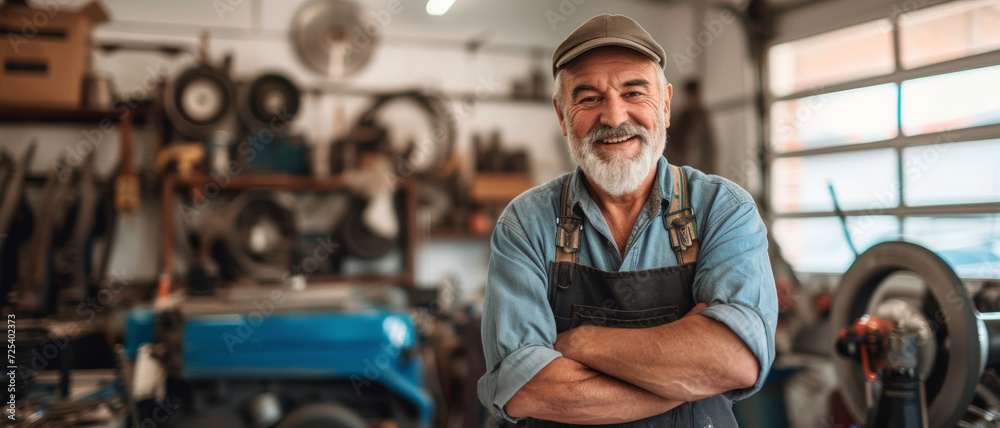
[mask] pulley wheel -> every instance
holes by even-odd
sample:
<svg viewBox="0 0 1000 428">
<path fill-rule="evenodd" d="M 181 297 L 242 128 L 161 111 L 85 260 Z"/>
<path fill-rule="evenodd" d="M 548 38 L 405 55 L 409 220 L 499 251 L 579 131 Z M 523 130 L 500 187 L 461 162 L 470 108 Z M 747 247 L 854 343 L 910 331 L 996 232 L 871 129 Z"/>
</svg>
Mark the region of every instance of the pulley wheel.
<svg viewBox="0 0 1000 428">
<path fill-rule="evenodd" d="M 239 112 L 242 123 L 252 131 L 256 131 L 273 126 L 284 126 L 297 115 L 300 105 L 300 91 L 288 78 L 278 74 L 265 74 L 255 79 L 240 91 Z"/>
<path fill-rule="evenodd" d="M 905 242 L 887 242 L 876 245 L 860 255 L 844 275 L 842 282 L 834 297 L 831 315 L 833 337 L 837 337 L 841 329 L 848 327 L 858 318 L 866 314 L 871 306 L 873 294 L 885 279 L 895 272 L 911 272 L 923 280 L 927 290 L 922 311 L 931 327 L 937 349 L 929 375 L 924 381 L 928 411 L 928 427 L 952 428 L 963 415 L 972 399 L 987 359 L 987 349 L 979 337 L 986 338 L 985 326 L 977 317 L 965 287 L 949 265 L 934 253 L 918 245 Z M 864 377 L 860 363 L 852 359 L 833 353 L 845 402 L 856 420 L 865 420 L 867 409 Z"/>
<path fill-rule="evenodd" d="M 235 93 L 234 85 L 227 75 L 216 69 L 206 65 L 198 65 L 183 72 L 167 86 L 164 99 L 164 110 L 172 125 L 185 136 L 198 139 L 209 137 L 223 125 L 228 116 L 233 112 Z"/>
<path fill-rule="evenodd" d="M 233 229 L 228 235 L 227 250 L 240 269 L 256 279 L 280 279 L 283 272 L 287 271 L 293 260 L 298 238 L 298 233 L 293 213 L 295 201 L 290 194 L 278 192 L 247 192 L 236 198 L 228 208 L 232 216 L 229 223 Z"/>
</svg>

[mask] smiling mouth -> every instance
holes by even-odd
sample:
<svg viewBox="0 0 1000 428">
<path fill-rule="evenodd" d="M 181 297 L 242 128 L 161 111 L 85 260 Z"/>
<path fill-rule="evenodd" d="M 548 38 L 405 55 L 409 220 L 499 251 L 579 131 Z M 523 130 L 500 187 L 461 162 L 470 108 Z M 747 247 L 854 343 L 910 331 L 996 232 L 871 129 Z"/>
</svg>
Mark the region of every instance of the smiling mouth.
<svg viewBox="0 0 1000 428">
<path fill-rule="evenodd" d="M 608 139 L 600 140 L 603 144 L 609 145 L 612 144 L 618 144 L 626 141 L 636 136 L 637 135 L 628 135 L 624 136 L 613 138 Z"/>
</svg>

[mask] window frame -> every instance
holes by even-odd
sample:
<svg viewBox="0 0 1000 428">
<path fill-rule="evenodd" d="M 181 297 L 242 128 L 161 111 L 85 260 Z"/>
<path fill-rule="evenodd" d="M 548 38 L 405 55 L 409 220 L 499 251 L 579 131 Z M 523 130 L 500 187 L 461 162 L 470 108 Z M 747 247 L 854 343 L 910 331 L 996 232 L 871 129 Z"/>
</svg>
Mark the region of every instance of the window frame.
<svg viewBox="0 0 1000 428">
<path fill-rule="evenodd" d="M 825 26 L 821 31 L 776 38 L 766 43 L 762 57 L 764 112 L 762 125 L 766 131 L 762 149 L 764 155 L 762 192 L 769 226 L 779 219 L 794 219 L 883 215 L 893 216 L 898 219 L 900 237 L 904 232 L 905 218 L 910 217 L 949 216 L 1000 214 L 1000 202 L 973 203 L 907 206 L 904 196 L 905 184 L 904 149 L 938 144 L 970 142 L 991 139 L 1000 139 L 1000 123 L 917 135 L 905 135 L 902 126 L 902 83 L 909 80 L 1000 65 L 1000 50 L 991 51 L 908 69 L 904 68 L 901 61 L 899 20 L 900 14 L 888 17 L 891 30 L 894 71 L 888 74 L 869 77 L 823 86 L 820 90 L 809 89 L 778 96 L 771 93 L 769 53 L 774 46 L 887 18 L 886 16 L 872 16 L 845 18 L 840 26 Z M 772 166 L 776 160 L 839 153 L 854 153 L 887 148 L 893 149 L 897 155 L 898 184 L 896 190 L 899 196 L 897 206 L 874 209 L 857 209 L 837 211 L 820 211 L 777 213 L 770 204 L 774 199 Z M 848 144 L 780 152 L 775 151 L 771 114 L 774 103 L 890 83 L 897 85 L 897 136 L 890 139 L 866 143 Z M 905 13 L 932 8 L 947 2 L 930 1 L 921 7 Z M 777 19 L 794 19 L 799 10 L 782 12 Z M 828 273 L 795 270 L 803 273 L 824 275 Z M 811 15 L 813 11 L 805 11 L 804 15 Z"/>
</svg>

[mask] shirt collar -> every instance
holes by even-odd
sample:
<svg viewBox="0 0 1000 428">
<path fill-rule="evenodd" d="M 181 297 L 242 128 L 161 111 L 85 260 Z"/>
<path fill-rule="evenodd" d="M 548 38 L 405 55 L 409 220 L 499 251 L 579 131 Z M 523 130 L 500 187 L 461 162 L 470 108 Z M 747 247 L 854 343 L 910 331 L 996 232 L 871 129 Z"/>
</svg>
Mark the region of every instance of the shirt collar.
<svg viewBox="0 0 1000 428">
<path fill-rule="evenodd" d="M 661 155 L 657 162 L 657 170 L 650 196 L 645 207 L 651 219 L 658 214 L 663 213 L 668 209 L 672 191 L 672 176 L 669 171 L 669 165 L 666 159 Z M 578 215 L 590 213 L 599 212 L 599 209 L 586 188 L 584 175 L 581 167 L 577 166 L 571 179 L 569 199 L 574 212 Z"/>
</svg>

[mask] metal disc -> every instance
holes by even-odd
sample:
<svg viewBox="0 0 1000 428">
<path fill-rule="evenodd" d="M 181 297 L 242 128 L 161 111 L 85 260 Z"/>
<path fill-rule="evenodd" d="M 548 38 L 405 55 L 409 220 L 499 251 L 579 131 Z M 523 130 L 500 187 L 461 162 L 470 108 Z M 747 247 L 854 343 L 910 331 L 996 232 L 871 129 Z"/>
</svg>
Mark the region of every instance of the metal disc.
<svg viewBox="0 0 1000 428">
<path fill-rule="evenodd" d="M 296 116 L 300 107 L 300 91 L 293 82 L 284 76 L 272 73 L 262 75 L 253 80 L 250 84 L 244 85 L 240 93 L 239 106 L 240 120 L 251 132 L 270 127 L 280 127 L 284 130 L 284 126 Z"/>
<path fill-rule="evenodd" d="M 298 238 L 298 230 L 294 215 L 295 200 L 292 195 L 282 192 L 263 192 L 249 191 L 238 196 L 227 209 L 230 216 L 228 223 L 233 229 L 225 235 L 229 254 L 243 272 L 255 279 L 264 280 L 280 279 L 293 261 Z"/>
<path fill-rule="evenodd" d="M 300 8 L 293 20 L 291 33 L 294 45 L 301 60 L 306 66 L 319 74 L 337 79 L 350 76 L 361 70 L 370 60 L 384 28 L 380 22 L 369 12 L 353 2 L 345 0 L 312 0 Z"/>
<path fill-rule="evenodd" d="M 887 242 L 876 245 L 860 255 L 845 274 L 834 298 L 831 314 L 833 337 L 867 312 L 876 289 L 890 275 L 896 272 L 912 272 L 921 278 L 927 286 L 927 298 L 922 309 L 931 326 L 938 350 L 925 385 L 928 407 L 928 422 L 930 427 L 952 428 L 963 415 L 972 399 L 986 360 L 985 349 L 979 338 L 985 336 L 985 328 L 976 316 L 965 287 L 948 264 L 931 251 L 915 244 L 904 242 Z M 863 374 L 859 362 L 833 353 L 845 401 L 856 420 L 864 420 L 867 412 Z"/>
<path fill-rule="evenodd" d="M 172 125 L 181 133 L 192 138 L 207 138 L 222 126 L 233 111 L 235 90 L 234 85 L 227 75 L 216 69 L 205 65 L 200 65 L 185 70 L 168 84 L 164 98 L 164 110 Z"/>
</svg>

